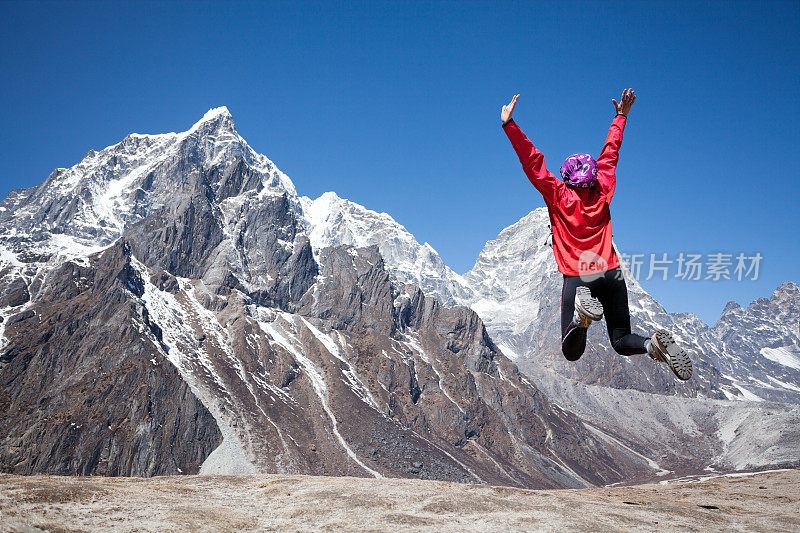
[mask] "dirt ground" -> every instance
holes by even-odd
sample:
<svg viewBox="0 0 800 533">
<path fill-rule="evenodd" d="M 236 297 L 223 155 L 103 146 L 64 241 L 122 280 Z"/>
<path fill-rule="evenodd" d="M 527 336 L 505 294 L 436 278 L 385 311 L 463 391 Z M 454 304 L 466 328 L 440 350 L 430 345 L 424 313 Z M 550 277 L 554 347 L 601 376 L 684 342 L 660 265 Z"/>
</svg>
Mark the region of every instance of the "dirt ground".
<svg viewBox="0 0 800 533">
<path fill-rule="evenodd" d="M 277 531 L 356 531 L 425 530 L 447 531 L 618 530 L 695 530 L 800 531 L 800 469 L 714 478 L 710 480 L 594 489 L 533 491 L 512 488 L 400 479 L 372 479 L 275 475 L 191 476 L 148 478 L 98 478 L 0 475 L 0 530 L 21 532 L 48 531 Z"/>
</svg>

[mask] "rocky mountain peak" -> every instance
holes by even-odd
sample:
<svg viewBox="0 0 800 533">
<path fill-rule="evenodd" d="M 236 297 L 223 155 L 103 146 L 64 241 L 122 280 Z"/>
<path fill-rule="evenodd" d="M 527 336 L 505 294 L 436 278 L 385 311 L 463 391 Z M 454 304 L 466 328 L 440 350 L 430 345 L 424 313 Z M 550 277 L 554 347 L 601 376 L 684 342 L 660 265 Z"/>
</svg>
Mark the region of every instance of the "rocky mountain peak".
<svg viewBox="0 0 800 533">
<path fill-rule="evenodd" d="M 204 115 L 195 125 L 199 124 L 203 122 L 207 122 L 221 119 L 226 118 L 232 121 L 232 116 L 227 106 L 218 106 L 220 107 L 210 108 Z"/>
<path fill-rule="evenodd" d="M 722 312 L 722 316 L 732 313 L 743 311 L 743 309 L 741 305 L 734 301 L 729 301 L 726 305 Z"/>
<path fill-rule="evenodd" d="M 0 205 L 0 243 L 13 253 L 45 258 L 71 250 L 81 252 L 109 245 L 121 236 L 127 228 L 169 205 L 179 205 L 185 193 L 206 187 L 221 200 L 253 191 L 261 192 L 263 196 L 286 195 L 295 210 L 299 210 L 297 196 L 293 183 L 269 159 L 253 150 L 237 132 L 230 111 L 223 106 L 211 109 L 189 129 L 181 133 L 149 134 L 132 133 L 118 143 L 98 151 L 90 150 L 79 163 L 68 169 L 56 169 L 40 186 L 11 193 Z"/>
<path fill-rule="evenodd" d="M 226 106 L 215 107 L 210 109 L 185 133 L 190 134 L 198 132 L 202 134 L 207 134 L 213 132 L 226 132 L 236 134 L 235 126 L 232 115 Z"/>
<path fill-rule="evenodd" d="M 780 285 L 773 293 L 771 299 L 774 300 L 788 301 L 792 300 L 796 301 L 800 300 L 800 288 L 795 282 L 787 281 Z"/>
</svg>

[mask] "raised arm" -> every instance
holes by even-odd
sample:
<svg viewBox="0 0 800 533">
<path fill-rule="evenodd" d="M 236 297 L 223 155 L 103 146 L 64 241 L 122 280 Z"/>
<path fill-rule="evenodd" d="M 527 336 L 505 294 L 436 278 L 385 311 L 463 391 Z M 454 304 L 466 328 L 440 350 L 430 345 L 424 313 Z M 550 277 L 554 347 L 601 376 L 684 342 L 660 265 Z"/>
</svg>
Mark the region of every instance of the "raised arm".
<svg viewBox="0 0 800 533">
<path fill-rule="evenodd" d="M 599 185 L 610 202 L 615 190 L 616 180 L 615 172 L 618 161 L 618 155 L 621 145 L 627 116 L 636 98 L 634 90 L 630 88 L 622 92 L 621 103 L 612 98 L 617 113 L 612 122 L 604 145 L 600 155 L 597 159 L 598 170 L 597 177 Z"/>
<path fill-rule="evenodd" d="M 501 113 L 501 120 L 503 124 L 503 128 L 517 154 L 526 175 L 531 182 L 543 196 L 546 204 L 550 206 L 554 201 L 557 189 L 561 182 L 551 173 L 546 169 L 544 157 L 535 147 L 513 120 L 512 115 L 519 95 L 515 95 L 509 104 L 503 107 Z"/>
</svg>

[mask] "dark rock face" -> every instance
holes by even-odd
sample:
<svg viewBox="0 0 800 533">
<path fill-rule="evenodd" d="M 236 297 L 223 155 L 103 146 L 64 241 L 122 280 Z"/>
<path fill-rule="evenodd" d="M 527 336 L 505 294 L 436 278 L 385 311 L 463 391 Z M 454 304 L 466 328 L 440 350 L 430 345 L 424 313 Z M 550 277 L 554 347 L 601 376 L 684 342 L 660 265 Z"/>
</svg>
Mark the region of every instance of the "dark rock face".
<svg viewBox="0 0 800 533">
<path fill-rule="evenodd" d="M 190 182 L 176 191 L 169 204 L 129 228 L 126 233 L 127 239 L 135 256 L 151 266 L 159 268 L 178 276 L 201 278 L 209 270 L 208 257 L 223 240 L 223 230 L 213 211 L 213 207 L 209 199 L 210 191 L 200 172 L 194 172 L 190 177 Z"/>
<path fill-rule="evenodd" d="M 222 201 L 226 199 L 238 196 L 251 191 L 258 193 L 265 189 L 260 175 L 248 166 L 243 159 L 239 158 L 231 165 L 224 169 L 217 167 L 212 167 L 209 173 L 208 181 L 211 186 L 216 201 Z"/>
<path fill-rule="evenodd" d="M 69 262 L 52 272 L 40 300 L 7 326 L 10 342 L 0 357 L 0 433 L 0 471 L 26 474 L 141 475 L 196 473 L 201 463 L 222 440 L 213 418 L 188 388 L 175 369 L 141 331 L 148 328 L 148 315 L 132 293 L 138 283 L 128 265 L 128 253 L 120 244 L 93 258 L 89 267 Z"/>
<path fill-rule="evenodd" d="M 72 169 L 56 169 L 40 187 L 12 192 L 0 205 L 0 377 L 5 381 L 2 424 L 16 440 L 1 452 L 3 468 L 21 472 L 105 473 L 146 475 L 177 471 L 194 472 L 223 438 L 211 413 L 190 389 L 191 374 L 171 352 L 165 341 L 172 334 L 151 320 L 142 295 L 146 281 L 173 296 L 182 293 L 178 277 L 198 280 L 212 292 L 203 296 L 205 304 L 220 311 L 227 295 L 290 309 L 313 282 L 317 269 L 310 246 L 295 218 L 296 202 L 293 187 L 266 158 L 254 153 L 236 133 L 229 113 L 217 109 L 185 133 L 156 136 L 132 135 L 100 152 L 91 151 Z M 83 259 L 90 250 L 108 246 L 120 237 L 117 247 L 128 248 L 151 269 L 145 281 L 127 262 L 118 281 L 109 282 L 110 263 Z M 61 426 L 39 427 L 57 417 L 82 429 L 78 450 L 66 462 L 63 449 L 53 447 L 63 433 Z M 49 396 L 48 388 L 57 391 L 46 412 L 38 413 L 36 430 L 47 434 L 36 446 L 31 435 L 20 433 L 34 411 L 24 409 L 38 396 Z M 213 388 L 203 400 L 221 419 L 236 425 L 216 404 Z M 87 388 L 81 379 L 113 384 L 100 389 Z M 56 387 L 75 370 L 73 388 Z M 98 369 L 101 363 L 119 368 L 116 374 Z M 212 347 L 201 331 L 195 341 Z M 79 276 L 73 287 L 63 280 L 70 275 Z M 63 253 L 79 259 L 64 263 Z M 96 429 L 98 419 L 110 422 Z"/>
<path fill-rule="evenodd" d="M 194 171 L 186 185 L 176 191 L 165 206 L 132 226 L 125 232 L 125 238 L 132 248 L 134 255 L 150 267 L 164 270 L 176 276 L 199 279 L 216 289 L 238 288 L 247 293 L 258 303 L 290 310 L 313 282 L 317 269 L 309 241 L 300 229 L 286 193 L 257 196 L 263 187 L 255 185 L 253 172 L 240 160 L 223 171 L 214 166 L 210 171 Z M 225 203 L 232 193 L 239 195 L 231 202 Z"/>
<path fill-rule="evenodd" d="M 640 475 L 645 468 L 597 442 L 576 417 L 550 404 L 492 344 L 478 316 L 466 308 L 444 308 L 412 286 L 397 287 L 390 281 L 377 250 L 342 247 L 323 250 L 319 255 L 321 269 L 315 283 L 299 302 L 297 314 L 260 305 L 236 287 L 227 292 L 212 292 L 202 281 L 179 277 L 141 265 L 133 267 L 129 288 L 139 299 L 148 323 L 143 335 L 179 369 L 179 374 L 202 399 L 240 455 L 258 471 L 360 476 L 377 475 L 509 484 L 532 487 L 586 486 Z M 218 459 L 210 458 L 208 468 L 218 465 Z"/>
<path fill-rule="evenodd" d="M 396 309 L 393 303 L 396 290 L 392 286 L 388 272 L 383 267 L 383 260 L 375 247 L 357 250 L 351 247 L 339 247 L 322 250 L 320 260 L 325 265 L 325 269 L 313 291 L 306 294 L 300 304 L 300 312 L 330 321 L 333 329 L 361 328 L 373 330 L 380 334 L 389 335 L 395 331 L 398 321 L 403 314 L 402 309 Z"/>
<path fill-rule="evenodd" d="M 17 307 L 22 305 L 28 301 L 30 297 L 27 285 L 23 279 L 19 277 L 13 277 L 9 276 L 2 278 L 2 285 L 0 295 L 0 308 L 5 307 Z"/>
<path fill-rule="evenodd" d="M 249 287 L 248 292 L 255 302 L 261 305 L 277 307 L 286 310 L 294 310 L 297 302 L 314 282 L 317 271 L 310 242 L 301 229 L 286 193 L 243 204 L 231 214 L 237 221 L 234 232 L 237 245 L 241 250 L 242 269 Z"/>
</svg>

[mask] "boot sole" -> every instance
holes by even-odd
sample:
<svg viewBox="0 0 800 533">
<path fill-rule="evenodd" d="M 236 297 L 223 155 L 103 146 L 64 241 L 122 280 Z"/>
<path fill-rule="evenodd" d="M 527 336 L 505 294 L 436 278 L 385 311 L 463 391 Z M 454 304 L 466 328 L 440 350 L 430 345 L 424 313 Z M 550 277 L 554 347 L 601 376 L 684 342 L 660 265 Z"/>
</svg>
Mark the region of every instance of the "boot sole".
<svg viewBox="0 0 800 533">
<path fill-rule="evenodd" d="M 589 288 L 584 286 L 576 288 L 576 296 L 575 305 L 579 312 L 595 321 L 601 320 L 603 315 L 603 307 L 599 300 L 592 297 Z"/>
<path fill-rule="evenodd" d="M 691 378 L 692 374 L 692 364 L 687 352 L 675 343 L 672 334 L 665 330 L 660 330 L 655 334 L 653 339 L 662 355 L 667 355 L 667 362 L 669 366 L 678 379 L 685 381 Z"/>
</svg>

